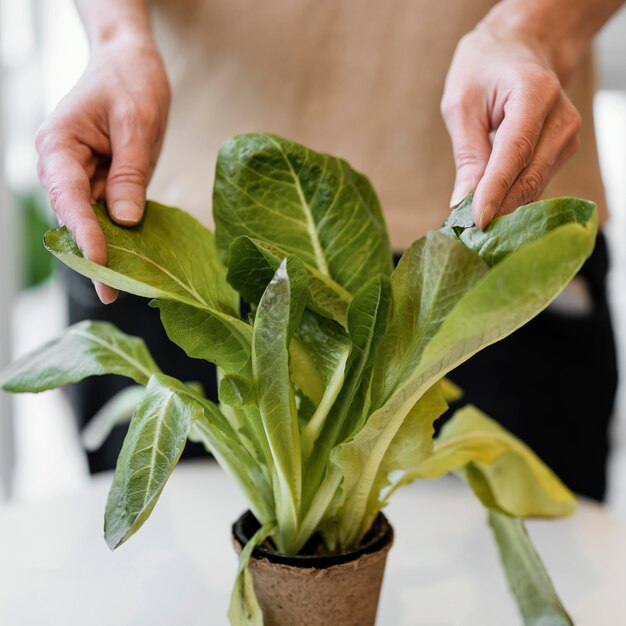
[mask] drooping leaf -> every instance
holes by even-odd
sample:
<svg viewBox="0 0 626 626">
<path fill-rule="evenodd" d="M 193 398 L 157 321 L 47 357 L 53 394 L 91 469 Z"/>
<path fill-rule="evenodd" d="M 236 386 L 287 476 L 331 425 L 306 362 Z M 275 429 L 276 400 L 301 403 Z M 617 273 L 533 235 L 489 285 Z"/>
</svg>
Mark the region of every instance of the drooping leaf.
<svg viewBox="0 0 626 626">
<path fill-rule="evenodd" d="M 242 236 L 237 238 L 230 244 L 228 262 L 228 281 L 242 296 L 247 301 L 253 304 L 257 304 L 265 288 L 287 253 L 272 244 Z M 351 294 L 329 277 L 323 274 L 316 268 L 304 262 L 309 279 L 309 295 L 308 306 L 318 313 L 335 320 L 345 327 L 346 323 L 346 310 L 352 298 Z"/>
<path fill-rule="evenodd" d="M 459 470 L 470 465 L 468 481 L 486 506 L 496 505 L 498 510 L 518 517 L 541 516 L 561 516 L 570 514 L 576 509 L 576 499 L 549 468 L 533 453 L 531 449 L 475 407 L 469 405 L 457 411 L 443 427 L 435 442 L 435 453 L 416 470 L 414 477 L 435 478 L 452 471 Z"/>
<path fill-rule="evenodd" d="M 231 139 L 222 146 L 218 156 L 213 201 L 217 242 L 225 256 L 233 239 L 243 235 L 274 245 L 287 253 L 296 254 L 307 264 L 329 277 L 352 294 L 373 276 L 391 273 L 392 265 L 390 246 L 380 206 L 371 186 L 365 177 L 353 171 L 346 162 L 272 135 L 241 135 Z"/>
<path fill-rule="evenodd" d="M 58 337 L 35 351 L 21 358 L 0 373 L 0 388 L 12 392 L 40 392 L 82 380 L 90 376 L 108 374 L 116 374 L 128 377 L 140 384 L 146 384 L 151 375 L 160 371 L 148 351 L 142 339 L 124 334 L 108 322 L 83 321 L 68 328 Z"/>
<path fill-rule="evenodd" d="M 274 530 L 276 526 L 275 522 L 269 522 L 260 527 L 257 531 L 243 548 L 240 555 L 235 584 L 232 594 L 228 611 L 228 616 L 231 626 L 263 626 L 263 615 L 255 594 L 252 577 L 248 569 L 249 562 L 253 551 L 257 546 L 261 545 Z"/>
<path fill-rule="evenodd" d="M 278 527 L 276 541 L 280 550 L 288 551 L 289 547 L 285 542 L 296 532 L 302 485 L 301 451 L 299 427 L 294 394 L 290 383 L 288 346 L 290 342 L 290 329 L 294 323 L 294 311 L 301 310 L 306 292 L 293 282 L 300 274 L 293 276 L 288 273 L 288 261 L 284 260 L 261 298 L 254 320 L 252 361 L 254 382 L 259 411 L 272 455 L 273 469 L 276 473 L 275 492 Z"/>
<path fill-rule="evenodd" d="M 237 316 L 238 308 L 238 296 L 226 281 L 226 269 L 219 261 L 212 233 L 190 215 L 178 209 L 161 205 L 154 202 L 147 202 L 143 219 L 139 225 L 130 228 L 117 225 L 109 219 L 104 207 L 99 204 L 93 207 L 107 241 L 108 267 L 103 267 L 87 260 L 80 252 L 66 227 L 47 232 L 44 239 L 47 249 L 68 266 L 82 274 L 121 290 L 148 298 L 156 298 L 181 302 L 209 310 L 215 310 Z"/>
<path fill-rule="evenodd" d="M 142 401 L 133 415 L 117 464 L 105 511 L 105 538 L 111 550 L 117 548 L 141 527 L 152 511 L 183 450 L 193 420 L 197 419 L 202 410 L 201 406 L 190 399 L 182 383 L 162 374 L 155 374 L 150 378 Z"/>
<path fill-rule="evenodd" d="M 562 605 L 542 562 L 532 544 L 522 521 L 494 511 L 489 511 L 489 522 L 495 536 L 511 590 L 515 596 L 526 626 L 573 626 L 573 622 Z"/>
<path fill-rule="evenodd" d="M 233 368 L 237 371 L 243 361 L 249 364 L 249 329 L 246 337 L 245 324 L 238 319 L 239 296 L 226 281 L 226 270 L 219 260 L 212 233 L 189 215 L 178 209 L 147 202 L 143 222 L 132 228 L 118 226 L 110 220 L 103 206 L 95 204 L 94 209 L 107 240 L 108 266 L 103 267 L 84 258 L 67 230 L 63 228 L 47 232 L 44 239 L 45 246 L 66 265 L 84 275 L 124 291 L 143 297 L 156 299 L 155 305 L 160 308 L 162 321 L 170 338 L 179 345 L 191 356 L 208 359 L 228 369 Z"/>
</svg>

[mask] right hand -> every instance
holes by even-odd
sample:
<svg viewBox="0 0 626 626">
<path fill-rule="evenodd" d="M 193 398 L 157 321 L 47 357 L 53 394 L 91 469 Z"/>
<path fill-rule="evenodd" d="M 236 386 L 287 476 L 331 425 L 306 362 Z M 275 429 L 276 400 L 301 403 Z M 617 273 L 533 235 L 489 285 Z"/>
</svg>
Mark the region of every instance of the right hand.
<svg viewBox="0 0 626 626">
<path fill-rule="evenodd" d="M 91 205 L 104 198 L 111 219 L 120 225 L 133 226 L 142 219 L 146 198 L 146 188 L 156 164 L 164 136 L 170 100 L 169 85 L 160 56 L 150 41 L 130 39 L 112 41 L 95 48 L 87 68 L 77 84 L 43 123 L 36 136 L 35 142 L 39 157 L 38 174 L 60 223 L 68 228 L 85 257 L 99 264 L 107 265 L 106 241 Z M 106 304 L 115 301 L 118 291 L 95 282 L 98 297 Z"/>
</svg>

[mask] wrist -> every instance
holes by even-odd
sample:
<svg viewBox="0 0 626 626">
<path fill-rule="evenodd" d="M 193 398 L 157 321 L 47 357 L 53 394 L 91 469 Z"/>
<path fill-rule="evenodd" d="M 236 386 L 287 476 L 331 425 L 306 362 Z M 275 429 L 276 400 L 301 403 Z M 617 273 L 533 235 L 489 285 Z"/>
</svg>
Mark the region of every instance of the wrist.
<svg viewBox="0 0 626 626">
<path fill-rule="evenodd" d="M 154 46 L 151 32 L 148 5 L 146 0 L 76 0 L 76 5 L 85 29 L 92 50 L 120 43 L 147 47 Z"/>
<path fill-rule="evenodd" d="M 485 29 L 498 38 L 507 41 L 519 41 L 534 52 L 541 61 L 556 74 L 562 83 L 566 83 L 588 48 L 595 33 L 601 24 L 596 25 L 594 20 L 588 19 L 588 3 L 584 2 L 531 0 L 503 0 L 496 4 L 479 25 L 478 29 Z"/>
</svg>

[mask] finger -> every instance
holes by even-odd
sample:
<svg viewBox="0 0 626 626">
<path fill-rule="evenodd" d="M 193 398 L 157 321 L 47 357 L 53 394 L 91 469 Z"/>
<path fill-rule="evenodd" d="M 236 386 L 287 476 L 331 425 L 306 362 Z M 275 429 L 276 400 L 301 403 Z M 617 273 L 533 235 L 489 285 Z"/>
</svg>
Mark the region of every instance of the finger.
<svg viewBox="0 0 626 626">
<path fill-rule="evenodd" d="M 525 94 L 512 96 L 504 106 L 504 117 L 494 136 L 493 148 L 483 176 L 477 187 L 473 202 L 473 210 L 475 222 L 481 229 L 485 228 L 496 214 L 508 192 L 522 170 L 526 168 L 531 161 L 545 121 L 556 102 L 550 94 L 546 99 L 541 93 L 541 99 Z"/>
<path fill-rule="evenodd" d="M 123 225 L 133 226 L 140 221 L 143 214 L 146 198 L 146 188 L 151 175 L 154 164 L 152 154 L 154 147 L 154 143 L 150 137 L 150 127 L 138 122 L 137 116 L 131 118 L 127 117 L 112 121 L 111 129 L 112 159 L 106 186 L 106 200 L 110 216 L 115 221 Z"/>
<path fill-rule="evenodd" d="M 85 168 L 69 150 L 55 150 L 41 156 L 39 167 L 40 177 L 48 193 L 50 202 L 61 223 L 65 225 L 71 233 L 83 255 L 90 260 L 101 265 L 107 265 L 107 248 L 104 236 L 90 203 L 91 195 L 89 179 Z M 96 290 L 102 302 L 106 304 L 115 301 L 118 291 L 105 285 L 97 284 Z"/>
<path fill-rule="evenodd" d="M 110 165 L 110 159 L 106 159 L 99 163 L 90 179 L 91 187 L 92 203 L 96 203 L 100 201 L 104 198 L 106 186 L 106 182 Z"/>
<path fill-rule="evenodd" d="M 467 195 L 475 190 L 484 173 L 491 151 L 491 143 L 489 139 L 489 119 L 487 111 L 481 111 L 480 97 L 476 95 L 462 102 L 447 104 L 445 97 L 442 103 L 442 114 L 451 139 L 456 172 L 455 184 L 450 201 L 451 208 L 461 203 Z"/>
<path fill-rule="evenodd" d="M 575 153 L 578 148 L 580 140 L 577 134 L 568 138 L 555 159 L 551 148 L 545 147 L 540 140 L 535 157 L 529 166 L 521 173 L 504 200 L 497 215 L 509 214 L 519 207 L 534 201 L 538 199 L 551 179 Z"/>
</svg>

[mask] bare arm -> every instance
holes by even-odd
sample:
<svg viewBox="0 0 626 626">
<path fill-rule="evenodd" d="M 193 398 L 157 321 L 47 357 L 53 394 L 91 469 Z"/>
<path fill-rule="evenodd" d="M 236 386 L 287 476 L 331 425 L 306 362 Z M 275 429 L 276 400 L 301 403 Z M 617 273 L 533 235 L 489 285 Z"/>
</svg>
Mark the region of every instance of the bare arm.
<svg viewBox="0 0 626 626">
<path fill-rule="evenodd" d="M 146 188 L 158 158 L 165 130 L 170 98 L 169 87 L 162 62 L 150 32 L 147 0 L 77 0 L 76 4 L 89 39 L 91 54 L 88 66 L 79 81 L 37 132 L 36 144 L 39 155 L 38 169 L 40 180 L 48 192 L 51 204 L 60 222 L 69 228 L 83 254 L 97 263 L 107 264 L 106 242 L 91 207 L 92 202 L 105 198 L 110 217 L 121 225 L 134 225 L 142 218 L 146 196 Z M 101 300 L 107 303 L 116 299 L 117 291 L 97 283 L 96 289 Z"/>
<path fill-rule="evenodd" d="M 473 211 L 476 224 L 483 229 L 497 215 L 512 212 L 517 206 L 537 199 L 555 172 L 576 152 L 581 118 L 563 89 L 599 29 L 622 4 L 624 0 L 501 0 L 478 25 L 459 42 L 447 76 L 442 105 L 442 113 L 451 137 L 456 167 L 456 181 L 450 205 L 457 205 L 470 191 L 475 191 Z"/>
</svg>

